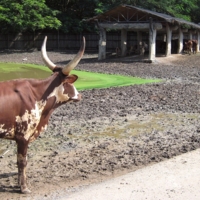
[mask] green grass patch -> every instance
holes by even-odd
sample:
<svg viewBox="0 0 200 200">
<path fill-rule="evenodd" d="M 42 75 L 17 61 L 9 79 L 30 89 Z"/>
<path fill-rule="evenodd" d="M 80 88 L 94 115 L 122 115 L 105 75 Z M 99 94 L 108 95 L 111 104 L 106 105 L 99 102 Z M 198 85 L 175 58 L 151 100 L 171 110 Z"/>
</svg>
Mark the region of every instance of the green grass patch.
<svg viewBox="0 0 200 200">
<path fill-rule="evenodd" d="M 23 64 L 17 63 L 0 63 L 0 72 L 6 73 L 18 71 L 29 71 L 31 67 L 32 68 L 46 71 L 50 73 L 51 72 L 48 67 L 38 65 L 30 64 L 25 64 L 21 63 Z"/>
<path fill-rule="evenodd" d="M 34 78 L 41 79 L 46 78 L 52 74 L 48 67 L 36 65 L 31 64 L 27 64 L 5 63 L 0 63 L 0 81 L 4 81 L 9 80 L 21 78 Z"/>
<path fill-rule="evenodd" d="M 160 82 L 162 80 L 158 79 L 146 79 L 135 77 L 126 76 L 118 75 L 111 75 L 107 74 L 97 73 L 82 71 L 73 70 L 71 73 L 79 76 L 79 78 L 75 83 L 75 85 L 78 90 L 82 90 L 98 88 L 105 88 L 121 86 L 125 86 L 137 84 L 143 84 L 156 82 Z M 2 81 L 20 78 L 34 78 L 41 79 L 46 78 L 52 74 L 48 67 L 30 64 L 26 64 L 6 63 L 0 63 L 0 81 Z"/>
<path fill-rule="evenodd" d="M 79 78 L 77 82 L 75 82 L 75 86 L 80 90 L 90 89 L 97 88 L 106 88 L 120 86 L 125 86 L 137 84 L 143 84 L 156 82 L 160 82 L 162 80 L 158 79 L 146 79 L 135 77 L 126 76 L 118 75 L 113 75 L 97 73 L 81 71 L 71 72 L 79 76 Z"/>
</svg>

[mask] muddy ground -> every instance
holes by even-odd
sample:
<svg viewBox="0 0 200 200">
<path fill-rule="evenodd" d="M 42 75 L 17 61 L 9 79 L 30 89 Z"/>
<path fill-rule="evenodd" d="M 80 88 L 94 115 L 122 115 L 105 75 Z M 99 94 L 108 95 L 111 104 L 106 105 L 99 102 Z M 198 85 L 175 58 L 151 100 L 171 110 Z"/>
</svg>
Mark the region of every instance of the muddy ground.
<svg viewBox="0 0 200 200">
<path fill-rule="evenodd" d="M 121 74 L 131 76 L 136 76 L 146 78 L 158 78 L 164 81 L 154 84 L 138 85 L 105 89 L 95 89 L 81 92 L 83 97 L 82 102 L 68 104 L 61 107 L 54 112 L 50 120 L 47 131 L 40 136 L 34 143 L 30 144 L 28 155 L 28 164 L 27 168 L 28 182 L 32 193 L 28 195 L 21 194 L 17 185 L 16 150 L 15 142 L 2 140 L 0 142 L 0 149 L 1 153 L 10 150 L 0 161 L 0 199 L 57 199 L 61 196 L 66 196 L 71 192 L 78 189 L 78 187 L 111 178 L 172 157 L 196 149 L 200 147 L 200 118 L 199 114 L 200 108 L 200 54 L 192 55 L 174 55 L 168 58 L 158 57 L 153 64 L 141 62 L 137 62 L 134 56 L 121 59 L 108 59 L 101 62 L 96 59 L 96 54 L 86 54 L 76 69 L 113 74 Z M 21 62 L 41 64 L 40 52 L 8 52 L 0 52 L 0 62 Z M 66 52 L 49 52 L 49 58 L 59 65 L 63 65 L 72 58 L 73 54 L 66 54 Z M 21 61 L 26 57 L 28 61 Z"/>
</svg>

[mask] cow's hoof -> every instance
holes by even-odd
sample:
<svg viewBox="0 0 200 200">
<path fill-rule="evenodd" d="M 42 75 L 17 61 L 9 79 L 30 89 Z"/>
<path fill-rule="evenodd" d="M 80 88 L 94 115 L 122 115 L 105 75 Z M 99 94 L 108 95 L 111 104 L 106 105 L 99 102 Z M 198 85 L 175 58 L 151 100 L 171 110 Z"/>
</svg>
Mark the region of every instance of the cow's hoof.
<svg viewBox="0 0 200 200">
<path fill-rule="evenodd" d="M 21 189 L 21 192 L 24 194 L 30 194 L 31 192 L 32 191 L 27 188 L 23 188 L 25 189 Z"/>
</svg>

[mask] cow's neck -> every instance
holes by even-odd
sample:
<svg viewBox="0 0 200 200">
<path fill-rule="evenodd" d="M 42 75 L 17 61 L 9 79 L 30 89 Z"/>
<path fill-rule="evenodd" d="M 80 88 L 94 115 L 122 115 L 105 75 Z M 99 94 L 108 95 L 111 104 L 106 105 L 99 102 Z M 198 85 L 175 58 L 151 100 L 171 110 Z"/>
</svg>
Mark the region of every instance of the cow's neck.
<svg viewBox="0 0 200 200">
<path fill-rule="evenodd" d="M 36 101 L 46 101 L 50 95 L 54 90 L 55 88 L 60 86 L 62 84 L 62 80 L 61 76 L 57 73 L 54 73 L 54 74 L 46 79 L 35 81 L 31 82 L 32 88 L 32 92 L 33 92 L 36 99 Z"/>
</svg>

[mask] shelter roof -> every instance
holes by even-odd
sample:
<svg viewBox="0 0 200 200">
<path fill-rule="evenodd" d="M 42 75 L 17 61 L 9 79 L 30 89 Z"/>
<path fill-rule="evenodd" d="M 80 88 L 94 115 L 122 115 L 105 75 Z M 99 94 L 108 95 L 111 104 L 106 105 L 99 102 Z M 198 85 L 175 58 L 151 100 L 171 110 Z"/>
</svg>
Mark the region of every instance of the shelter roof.
<svg viewBox="0 0 200 200">
<path fill-rule="evenodd" d="M 196 29 L 200 29 L 200 25 L 197 24 L 186 20 L 174 17 L 170 15 L 165 14 L 149 10 L 134 6 L 128 5 L 120 5 L 102 14 L 95 16 L 94 17 L 87 20 L 88 21 L 94 21 L 98 20 L 98 22 L 109 23 L 143 23 L 148 22 L 150 17 L 153 18 L 154 23 L 155 22 L 159 22 L 164 23 L 166 22 L 177 25 L 186 25 L 191 27 L 192 28 Z"/>
</svg>

